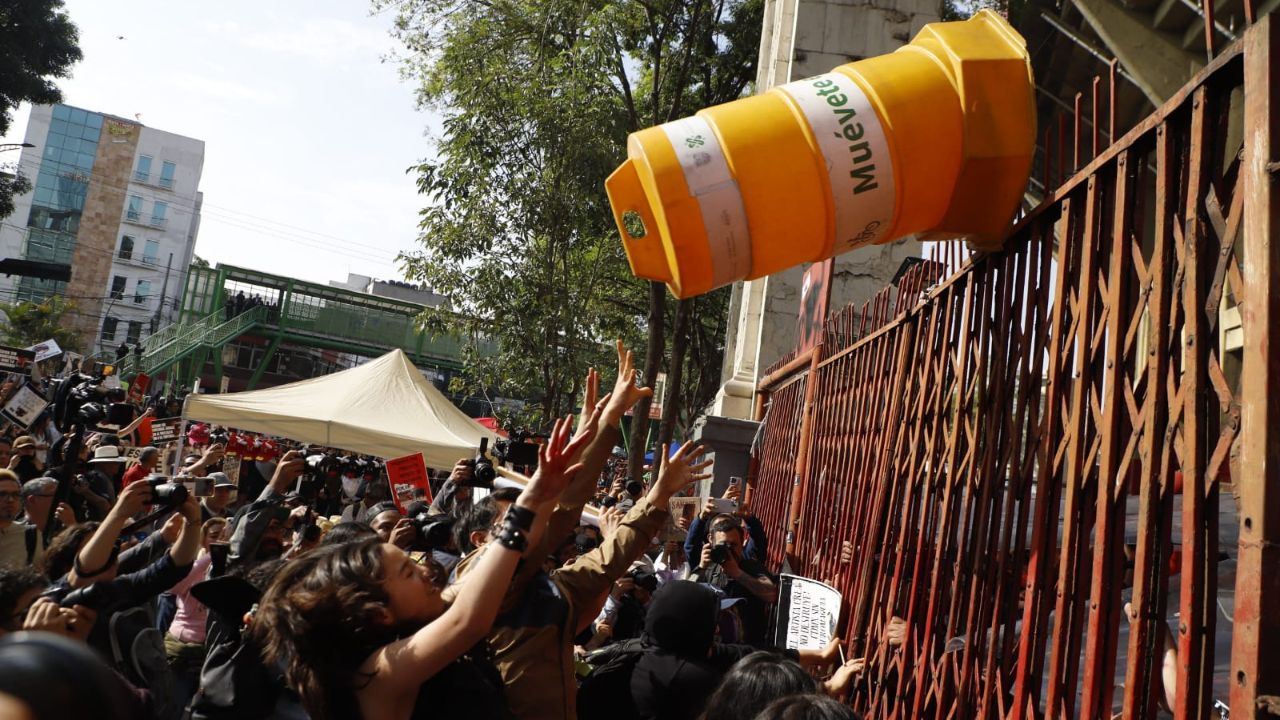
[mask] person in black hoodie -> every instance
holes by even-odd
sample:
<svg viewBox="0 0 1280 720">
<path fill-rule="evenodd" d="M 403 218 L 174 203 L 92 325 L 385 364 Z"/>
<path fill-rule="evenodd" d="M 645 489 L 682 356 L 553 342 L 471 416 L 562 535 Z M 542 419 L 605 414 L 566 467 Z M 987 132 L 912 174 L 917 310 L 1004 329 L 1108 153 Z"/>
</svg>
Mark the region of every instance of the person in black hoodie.
<svg viewBox="0 0 1280 720">
<path fill-rule="evenodd" d="M 631 695 L 641 720 L 694 720 L 700 716 L 708 699 L 729 669 L 738 661 L 760 649 L 749 645 L 716 643 L 715 628 L 722 601 L 721 596 L 708 586 L 690 581 L 672 581 L 663 586 L 655 593 L 646 613 L 644 640 L 649 649 L 637 662 L 630 681 Z M 826 649 L 819 651 L 778 651 L 803 665 L 823 665 L 831 663 L 838 652 L 838 641 L 834 640 Z"/>
</svg>

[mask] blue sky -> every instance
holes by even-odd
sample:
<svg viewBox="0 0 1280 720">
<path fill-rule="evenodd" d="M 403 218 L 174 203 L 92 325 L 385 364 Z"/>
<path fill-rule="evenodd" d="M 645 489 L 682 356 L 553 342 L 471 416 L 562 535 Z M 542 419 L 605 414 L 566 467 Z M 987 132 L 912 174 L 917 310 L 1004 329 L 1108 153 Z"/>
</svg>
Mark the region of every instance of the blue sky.
<svg viewBox="0 0 1280 720">
<path fill-rule="evenodd" d="M 345 278 L 348 271 L 382 278 L 400 277 L 393 260 L 398 251 L 415 247 L 417 212 L 423 203 L 406 168 L 432 152 L 426 130 L 440 127 L 436 118 L 415 108 L 412 85 L 400 78 L 397 65 L 382 60 L 394 48 L 388 16 L 370 16 L 368 4 L 359 0 L 227 0 L 213 4 L 148 0 L 66 0 L 66 9 L 80 29 L 84 58 L 61 85 L 66 103 L 141 121 L 148 126 L 205 140 L 206 154 L 201 186 L 206 203 L 195 252 L 204 258 L 320 282 Z M 22 141 L 29 107 L 18 109 L 5 142 Z"/>
</svg>

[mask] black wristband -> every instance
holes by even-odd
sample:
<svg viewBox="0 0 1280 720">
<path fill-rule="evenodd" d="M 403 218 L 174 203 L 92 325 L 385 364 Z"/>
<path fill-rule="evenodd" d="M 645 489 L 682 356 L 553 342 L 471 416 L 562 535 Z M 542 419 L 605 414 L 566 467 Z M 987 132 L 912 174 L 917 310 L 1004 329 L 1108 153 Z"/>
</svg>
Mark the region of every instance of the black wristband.
<svg viewBox="0 0 1280 720">
<path fill-rule="evenodd" d="M 496 542 L 503 547 L 519 552 L 523 554 L 528 548 L 529 543 L 527 535 L 522 531 L 507 524 L 502 529 L 498 534 L 496 538 Z"/>
<path fill-rule="evenodd" d="M 521 530 L 528 533 L 531 529 L 536 513 L 531 509 L 512 504 L 509 508 L 505 518 L 505 525 Z"/>
</svg>

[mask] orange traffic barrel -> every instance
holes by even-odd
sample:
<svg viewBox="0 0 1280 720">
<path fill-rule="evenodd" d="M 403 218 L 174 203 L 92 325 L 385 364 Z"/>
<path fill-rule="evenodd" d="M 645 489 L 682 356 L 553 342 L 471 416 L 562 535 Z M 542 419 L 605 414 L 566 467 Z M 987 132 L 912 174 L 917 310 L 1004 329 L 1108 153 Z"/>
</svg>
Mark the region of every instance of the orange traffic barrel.
<svg viewBox="0 0 1280 720">
<path fill-rule="evenodd" d="M 631 267 L 636 276 L 666 283 L 677 297 L 691 297 L 738 280 L 755 278 L 873 244 L 884 244 L 913 234 L 923 239 L 965 239 L 980 250 L 998 248 L 1026 188 L 1035 146 L 1034 82 L 1024 40 L 1001 16 L 986 9 L 967 21 L 927 24 L 909 44 L 890 54 L 846 64 L 826 74 L 785 84 L 761 94 L 699 111 L 693 116 L 633 133 L 628 140 L 628 159 L 607 179 L 606 188 Z"/>
</svg>

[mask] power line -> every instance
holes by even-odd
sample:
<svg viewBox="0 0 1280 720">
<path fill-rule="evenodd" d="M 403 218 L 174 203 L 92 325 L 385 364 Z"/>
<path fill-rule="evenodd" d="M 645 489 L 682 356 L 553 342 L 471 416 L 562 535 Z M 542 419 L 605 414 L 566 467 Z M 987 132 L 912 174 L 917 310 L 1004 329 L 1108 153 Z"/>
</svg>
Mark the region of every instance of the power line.
<svg viewBox="0 0 1280 720">
<path fill-rule="evenodd" d="M 380 252 L 387 252 L 384 248 L 266 218 L 212 203 L 202 203 L 198 206 L 184 201 L 178 195 L 171 201 L 165 201 L 169 207 L 195 214 L 206 215 L 211 209 L 215 215 L 222 215 L 224 223 L 229 218 L 246 224 L 245 229 L 252 229 L 263 234 L 283 239 L 294 238 L 301 244 L 309 244 L 320 249 L 329 249 L 336 252 L 344 251 L 350 246 L 362 247 Z M 38 162 L 21 161 L 17 164 L 37 173 L 47 164 L 73 169 L 79 175 L 72 180 L 131 194 L 129 186 L 109 182 L 99 174 L 86 173 L 78 166 L 42 157 Z M 255 222 L 265 222 L 295 231 L 253 227 Z M 343 244 L 341 246 L 317 239 L 321 237 L 331 239 Z M 362 260 L 368 257 L 343 253 Z"/>
</svg>

